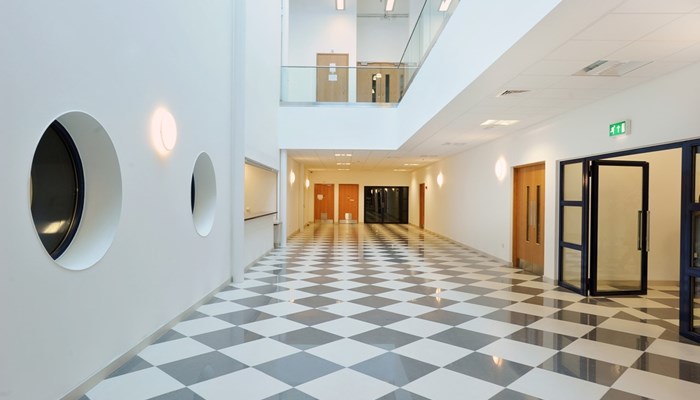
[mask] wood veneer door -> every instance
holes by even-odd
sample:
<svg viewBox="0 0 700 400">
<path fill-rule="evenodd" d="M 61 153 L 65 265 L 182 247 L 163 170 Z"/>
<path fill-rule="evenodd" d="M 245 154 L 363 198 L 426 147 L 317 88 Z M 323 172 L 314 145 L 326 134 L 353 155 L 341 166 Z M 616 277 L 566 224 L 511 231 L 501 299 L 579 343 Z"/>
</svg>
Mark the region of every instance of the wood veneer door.
<svg viewBox="0 0 700 400">
<path fill-rule="evenodd" d="M 339 184 L 339 219 L 342 220 L 357 222 L 359 213 L 359 184 Z M 350 213 L 350 219 L 346 218 L 346 213 Z"/>
<path fill-rule="evenodd" d="M 545 184 L 544 177 L 545 163 L 540 163 L 516 168 L 514 172 L 514 210 L 513 266 L 541 275 L 543 274 L 544 260 L 544 236 Z"/>
<path fill-rule="evenodd" d="M 341 53 L 317 53 L 317 63 L 316 102 L 348 102 L 348 69 L 349 55 Z"/>
<path fill-rule="evenodd" d="M 419 226 L 422 230 L 425 226 L 425 183 L 421 183 L 419 186 Z"/>
<path fill-rule="evenodd" d="M 314 221 L 328 221 L 334 222 L 334 184 L 314 184 Z"/>
</svg>

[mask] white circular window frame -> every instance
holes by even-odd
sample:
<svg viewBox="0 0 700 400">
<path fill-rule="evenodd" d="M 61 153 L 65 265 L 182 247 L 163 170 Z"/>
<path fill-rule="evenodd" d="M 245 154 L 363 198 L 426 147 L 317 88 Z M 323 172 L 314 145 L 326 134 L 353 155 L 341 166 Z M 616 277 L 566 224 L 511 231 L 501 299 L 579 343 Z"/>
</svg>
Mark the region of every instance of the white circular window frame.
<svg viewBox="0 0 700 400">
<path fill-rule="evenodd" d="M 59 265 L 70 270 L 84 270 L 94 265 L 103 258 L 113 241 L 120 218 L 122 202 L 122 184 L 120 168 L 115 148 L 108 134 L 102 125 L 90 115 L 80 111 L 72 111 L 55 118 L 66 130 L 76 145 L 84 171 L 84 206 L 80 222 L 76 234 L 63 254 L 54 261 Z M 46 255 L 51 258 L 41 243 L 37 232 L 37 242 Z"/>
<path fill-rule="evenodd" d="M 205 152 L 201 152 L 197 158 L 193 168 L 194 186 L 195 190 L 194 203 L 194 207 L 192 213 L 195 229 L 200 236 L 204 237 L 208 236 L 212 229 L 215 217 L 217 193 L 215 172 L 210 156 Z"/>
</svg>

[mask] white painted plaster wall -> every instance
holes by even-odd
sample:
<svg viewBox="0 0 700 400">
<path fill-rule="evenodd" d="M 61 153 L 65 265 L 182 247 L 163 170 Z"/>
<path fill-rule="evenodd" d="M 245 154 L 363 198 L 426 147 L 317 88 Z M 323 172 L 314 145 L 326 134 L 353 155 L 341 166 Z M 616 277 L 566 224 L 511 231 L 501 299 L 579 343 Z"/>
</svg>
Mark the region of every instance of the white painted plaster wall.
<svg viewBox="0 0 700 400">
<path fill-rule="evenodd" d="M 63 396 L 230 278 L 230 220 L 231 144 L 232 1 L 187 2 L 126 0 L 118 2 L 10 0 L 0 2 L 0 55 L 0 118 L 4 123 L 0 136 L 0 184 L 4 188 L 0 203 L 0 317 L 0 398 L 18 400 L 56 399 Z M 32 159 L 38 139 L 54 118 L 71 110 L 81 110 L 98 119 L 110 135 L 119 158 L 123 188 L 121 216 L 114 241 L 104 257 L 95 266 L 83 271 L 69 271 L 60 267 L 46 254 L 35 232 L 30 212 L 28 186 Z M 197 154 L 205 150 L 213 161 L 217 185 L 216 215 L 211 233 L 205 238 L 195 233 L 190 206 L 190 179 Z M 160 157 L 150 145 L 149 132 L 151 113 L 161 105 L 171 110 L 179 129 L 176 147 L 167 157 Z"/>
</svg>

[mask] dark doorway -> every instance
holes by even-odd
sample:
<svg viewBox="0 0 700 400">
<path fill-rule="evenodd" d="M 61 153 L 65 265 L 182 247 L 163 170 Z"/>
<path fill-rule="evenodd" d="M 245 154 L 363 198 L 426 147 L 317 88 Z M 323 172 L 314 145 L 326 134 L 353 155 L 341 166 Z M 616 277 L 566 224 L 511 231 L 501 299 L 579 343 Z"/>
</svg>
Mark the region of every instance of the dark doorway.
<svg viewBox="0 0 700 400">
<path fill-rule="evenodd" d="M 408 224 L 408 187 L 383 187 L 365 186 L 364 191 L 365 204 L 364 211 L 364 223 L 395 223 Z"/>
</svg>

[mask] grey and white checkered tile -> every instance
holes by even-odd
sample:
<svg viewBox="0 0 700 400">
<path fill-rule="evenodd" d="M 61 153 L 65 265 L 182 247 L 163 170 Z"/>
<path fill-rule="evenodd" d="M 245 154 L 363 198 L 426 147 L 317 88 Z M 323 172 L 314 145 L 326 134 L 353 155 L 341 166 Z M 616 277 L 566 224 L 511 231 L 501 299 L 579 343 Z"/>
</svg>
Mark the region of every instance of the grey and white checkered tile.
<svg viewBox="0 0 700 400">
<path fill-rule="evenodd" d="M 321 225 L 305 230 L 290 240 L 286 248 L 275 249 L 249 269 L 244 282 L 230 285 L 86 394 L 86 400 L 128 399 L 422 399 L 530 399 L 541 398 L 594 399 L 693 399 L 700 391 L 700 347 L 678 336 L 678 287 L 653 286 L 646 296 L 586 298 L 562 289 L 540 277 L 509 268 L 497 260 L 412 227 L 397 225 Z"/>
</svg>

